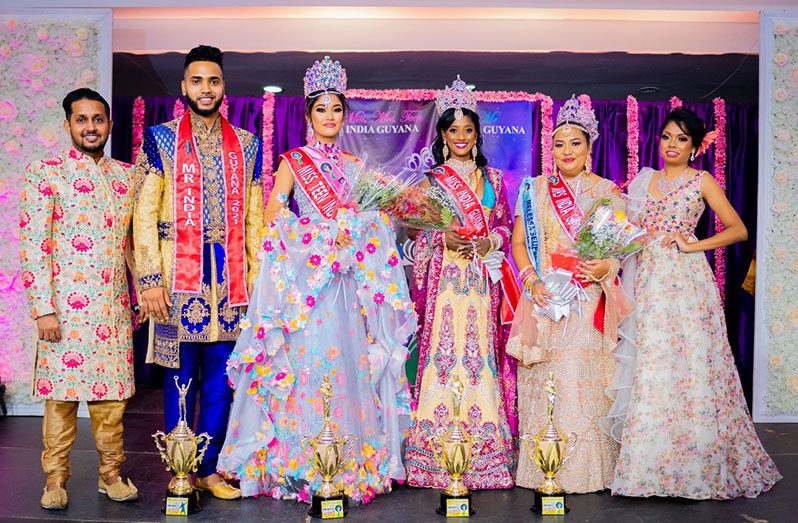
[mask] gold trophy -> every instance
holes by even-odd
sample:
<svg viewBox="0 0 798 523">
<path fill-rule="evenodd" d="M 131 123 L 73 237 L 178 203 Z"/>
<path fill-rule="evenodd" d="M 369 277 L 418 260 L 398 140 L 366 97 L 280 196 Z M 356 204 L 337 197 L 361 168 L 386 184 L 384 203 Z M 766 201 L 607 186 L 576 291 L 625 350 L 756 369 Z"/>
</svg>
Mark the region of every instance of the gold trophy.
<svg viewBox="0 0 798 523">
<path fill-rule="evenodd" d="M 440 506 L 436 509 L 436 513 L 450 517 L 467 517 L 475 513 L 471 500 L 471 493 L 463 482 L 463 476 L 468 470 L 471 462 L 473 446 L 475 442 L 464 428 L 461 422 L 461 404 L 464 386 L 456 373 L 451 384 L 453 420 L 450 428 L 444 437 L 434 437 L 433 442 L 436 448 L 441 448 L 437 456 L 438 460 L 448 473 L 450 477 L 449 485 L 440 494 Z"/>
<path fill-rule="evenodd" d="M 311 507 L 308 512 L 309 516 L 325 519 L 333 519 L 342 518 L 346 515 L 348 507 L 347 498 L 333 483 L 334 477 L 342 468 L 344 463 L 352 453 L 356 439 L 354 435 L 339 437 L 333 427 L 330 416 L 332 397 L 332 387 L 327 375 L 325 375 L 320 390 L 323 402 L 324 416 L 323 425 L 318 435 L 314 437 L 303 437 L 300 443 L 310 464 L 322 477 L 322 484 L 312 495 Z"/>
<path fill-rule="evenodd" d="M 547 418 L 546 426 L 536 435 L 524 434 L 521 438 L 525 443 L 531 460 L 539 466 L 544 475 L 544 481 L 535 491 L 532 511 L 544 514 L 566 514 L 569 510 L 565 501 L 565 491 L 555 482 L 555 477 L 568 460 L 577 443 L 577 435 L 572 432 L 564 436 L 556 428 L 553 421 L 554 408 L 557 391 L 553 373 L 550 373 L 543 385 L 548 397 Z"/>
<path fill-rule="evenodd" d="M 186 422 L 186 396 L 192 380 L 185 385 L 179 385 L 177 376 L 175 376 L 175 384 L 179 392 L 179 421 L 172 431 L 167 435 L 162 431 L 158 431 L 152 435 L 163 462 L 167 464 L 167 471 L 172 470 L 175 475 L 167 490 L 163 512 L 167 515 L 186 515 L 195 513 L 200 511 L 199 496 L 188 479 L 189 474 L 197 471 L 197 467 L 201 463 L 211 437 L 206 433 L 196 436 Z M 202 449 L 198 448 L 203 441 Z"/>
</svg>

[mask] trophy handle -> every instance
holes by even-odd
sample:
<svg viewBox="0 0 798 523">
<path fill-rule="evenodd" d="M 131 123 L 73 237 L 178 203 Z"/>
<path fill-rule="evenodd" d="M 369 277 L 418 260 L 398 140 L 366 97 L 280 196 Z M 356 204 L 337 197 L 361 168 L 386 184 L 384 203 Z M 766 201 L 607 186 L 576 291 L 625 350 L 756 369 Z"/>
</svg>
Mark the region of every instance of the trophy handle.
<svg viewBox="0 0 798 523">
<path fill-rule="evenodd" d="M 357 438 L 353 434 L 349 434 L 344 437 L 345 444 L 344 449 L 344 456 L 342 461 L 345 462 L 349 460 L 353 455 L 355 449 L 355 445 Z"/>
<path fill-rule="evenodd" d="M 537 449 L 538 444 L 540 437 L 533 435 L 526 433 L 528 434 L 523 434 L 519 439 L 523 441 L 527 448 L 528 453 L 532 462 L 539 467 L 542 468 L 544 467 Z"/>
<path fill-rule="evenodd" d="M 300 441 L 300 446 L 302 449 L 305 456 L 309 463 L 314 464 L 316 463 L 316 461 L 313 443 L 314 439 L 307 436 L 304 436 Z"/>
<path fill-rule="evenodd" d="M 566 434 L 564 443 L 566 444 L 566 450 L 564 455 L 562 459 L 562 466 L 566 463 L 573 452 L 577 444 L 578 438 L 577 434 L 573 432 Z"/>
<path fill-rule="evenodd" d="M 204 457 L 206 450 L 208 449 L 209 443 L 212 437 L 206 433 L 203 433 L 196 437 L 197 448 L 199 448 L 199 444 L 204 440 L 204 444 L 201 450 L 197 452 L 197 453 L 191 467 L 192 472 L 197 472 L 198 466 L 202 461 Z"/>
<path fill-rule="evenodd" d="M 166 455 L 166 448 L 162 441 L 165 442 L 166 434 L 158 429 L 152 436 L 155 442 L 156 448 L 158 449 L 162 462 L 166 462 L 167 466 L 165 470 L 170 471 L 171 469 L 169 462 Z"/>
</svg>

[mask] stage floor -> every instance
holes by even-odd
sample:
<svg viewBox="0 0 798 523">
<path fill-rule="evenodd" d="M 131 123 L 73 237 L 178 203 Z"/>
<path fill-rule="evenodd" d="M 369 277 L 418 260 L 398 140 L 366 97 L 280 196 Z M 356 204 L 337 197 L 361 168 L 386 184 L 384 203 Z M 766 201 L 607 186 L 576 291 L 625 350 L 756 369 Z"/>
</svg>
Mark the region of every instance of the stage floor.
<svg viewBox="0 0 798 523">
<path fill-rule="evenodd" d="M 162 468 L 150 434 L 163 427 L 159 390 L 141 390 L 131 402 L 125 416 L 125 446 L 128 458 L 123 468 L 123 476 L 130 476 L 139 489 L 140 497 L 136 502 L 122 504 L 113 502 L 97 492 L 96 456 L 88 418 L 79 420 L 78 438 L 72 453 L 72 476 L 67 486 L 71 504 L 65 511 L 46 511 L 38 505 L 45 478 L 40 465 L 41 439 L 41 417 L 0 417 L 0 521 L 95 521 L 99 522 L 148 521 L 186 521 L 178 517 L 165 517 L 160 514 L 161 500 L 170 475 Z M 755 499 L 700 502 L 666 498 L 644 499 L 614 497 L 607 493 L 569 496 L 570 513 L 566 516 L 538 516 L 530 512 L 531 491 L 518 488 L 506 491 L 479 491 L 474 494 L 474 503 L 477 513 L 470 521 L 499 522 L 506 523 L 527 521 L 612 522 L 726 522 L 769 523 L 798 521 L 798 425 L 780 424 L 760 424 L 757 429 L 765 447 L 774 459 L 785 478 L 770 491 Z M 345 521 L 360 522 L 441 522 L 446 520 L 433 512 L 438 503 L 438 491 L 397 486 L 391 494 L 378 497 L 368 505 L 351 509 Z M 203 495 L 204 511 L 189 518 L 193 522 L 218 521 L 302 522 L 307 520 L 307 505 L 263 497 L 236 501 L 221 501 Z"/>
</svg>

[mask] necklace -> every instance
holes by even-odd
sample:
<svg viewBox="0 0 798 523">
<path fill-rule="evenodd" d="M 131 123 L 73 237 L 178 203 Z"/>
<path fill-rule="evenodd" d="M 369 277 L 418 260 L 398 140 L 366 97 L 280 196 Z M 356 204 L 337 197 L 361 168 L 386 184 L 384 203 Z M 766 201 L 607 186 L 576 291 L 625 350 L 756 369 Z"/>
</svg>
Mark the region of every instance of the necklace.
<svg viewBox="0 0 798 523">
<path fill-rule="evenodd" d="M 570 179 L 561 173 L 558 173 L 569 187 L 571 188 L 577 198 L 581 194 L 580 190 L 581 182 L 585 179 L 586 175 L 584 169 L 575 176 Z"/>
<path fill-rule="evenodd" d="M 673 180 L 669 180 L 665 179 L 665 172 L 664 168 L 660 171 L 660 175 L 657 181 L 657 187 L 662 195 L 667 195 L 679 188 L 682 184 L 683 180 L 682 177 L 689 167 L 690 166 L 685 166 L 678 176 L 676 176 Z"/>
<path fill-rule="evenodd" d="M 453 158 L 450 158 L 444 163 L 453 169 L 471 186 L 475 185 L 476 179 L 476 171 L 477 167 L 475 162 L 472 160 L 468 160 L 464 162 Z"/>
</svg>

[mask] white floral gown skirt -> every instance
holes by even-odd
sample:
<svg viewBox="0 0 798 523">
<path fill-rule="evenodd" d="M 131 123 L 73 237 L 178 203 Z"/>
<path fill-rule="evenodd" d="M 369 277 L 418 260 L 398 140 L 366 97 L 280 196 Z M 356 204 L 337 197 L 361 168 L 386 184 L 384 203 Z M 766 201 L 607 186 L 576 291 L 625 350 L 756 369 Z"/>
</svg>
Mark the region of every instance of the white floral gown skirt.
<svg viewBox="0 0 798 523">
<path fill-rule="evenodd" d="M 725 318 L 715 280 L 704 253 L 683 253 L 674 247 L 663 247 L 655 242 L 641 253 L 635 285 L 635 299 L 639 309 L 637 325 L 637 364 L 629 409 L 622 437 L 620 454 L 612 487 L 613 494 L 632 496 L 672 496 L 696 499 L 726 499 L 740 496 L 753 497 L 771 488 L 781 477 L 774 463 L 760 443 L 748 411 L 728 340 Z"/>
</svg>

